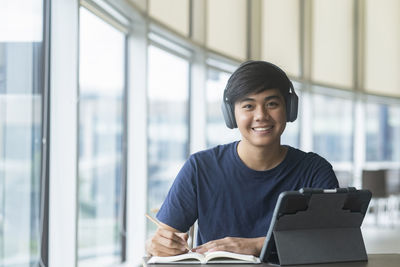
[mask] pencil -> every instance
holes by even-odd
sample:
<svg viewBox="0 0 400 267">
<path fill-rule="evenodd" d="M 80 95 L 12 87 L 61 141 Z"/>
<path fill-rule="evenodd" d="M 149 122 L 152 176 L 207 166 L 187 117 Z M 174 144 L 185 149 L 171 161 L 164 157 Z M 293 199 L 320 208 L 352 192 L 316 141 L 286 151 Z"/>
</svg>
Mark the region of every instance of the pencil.
<svg viewBox="0 0 400 267">
<path fill-rule="evenodd" d="M 154 218 L 146 213 L 145 216 L 151 221 L 157 225 L 158 227 L 163 228 L 163 227 L 160 223 L 159 221 L 158 221 Z M 191 251 L 190 248 L 189 248 L 187 243 L 185 243 L 185 248 L 190 251 Z"/>
<path fill-rule="evenodd" d="M 151 221 L 157 225 L 158 227 L 163 228 L 162 226 L 157 220 L 146 213 L 145 216 Z"/>
</svg>

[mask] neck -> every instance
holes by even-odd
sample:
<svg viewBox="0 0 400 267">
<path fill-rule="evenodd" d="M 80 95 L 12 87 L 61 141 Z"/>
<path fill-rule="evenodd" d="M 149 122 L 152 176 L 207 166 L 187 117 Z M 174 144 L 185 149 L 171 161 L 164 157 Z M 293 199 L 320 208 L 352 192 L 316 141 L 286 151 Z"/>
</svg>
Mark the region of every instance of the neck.
<svg viewBox="0 0 400 267">
<path fill-rule="evenodd" d="M 275 145 L 267 146 L 261 146 L 259 147 L 246 144 L 243 140 L 239 142 L 237 149 L 240 158 L 244 163 L 248 167 L 254 170 L 263 171 L 271 169 L 275 167 L 281 163 L 286 156 L 287 148 L 279 144 Z"/>
</svg>

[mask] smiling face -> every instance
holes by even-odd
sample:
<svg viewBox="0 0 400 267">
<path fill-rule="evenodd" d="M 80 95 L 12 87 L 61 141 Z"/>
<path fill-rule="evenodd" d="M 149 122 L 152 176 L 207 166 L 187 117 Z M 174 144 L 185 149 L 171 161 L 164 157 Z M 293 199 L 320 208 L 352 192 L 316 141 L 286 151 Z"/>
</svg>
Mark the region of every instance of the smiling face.
<svg viewBox="0 0 400 267">
<path fill-rule="evenodd" d="M 248 145 L 258 147 L 280 146 L 280 138 L 286 126 L 286 114 L 285 101 L 282 95 L 278 89 L 269 89 L 255 94 L 250 94 L 239 100 L 235 104 L 235 116 L 237 124 L 243 140 L 244 145 Z"/>
</svg>

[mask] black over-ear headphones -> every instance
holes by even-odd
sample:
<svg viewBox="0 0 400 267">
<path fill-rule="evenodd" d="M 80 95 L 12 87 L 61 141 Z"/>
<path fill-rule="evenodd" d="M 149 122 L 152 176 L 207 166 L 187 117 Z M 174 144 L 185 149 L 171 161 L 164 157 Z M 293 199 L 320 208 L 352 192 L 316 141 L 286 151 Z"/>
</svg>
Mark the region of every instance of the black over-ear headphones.
<svg viewBox="0 0 400 267">
<path fill-rule="evenodd" d="M 282 76 L 286 78 L 288 82 L 289 86 L 289 92 L 286 101 L 286 113 L 287 119 L 286 117 L 287 122 L 292 122 L 296 120 L 298 112 L 298 97 L 295 91 L 292 83 L 283 70 L 277 66 L 269 62 L 265 62 L 282 74 Z M 229 129 L 237 128 L 236 120 L 234 114 L 234 103 L 231 102 L 226 95 L 227 91 L 227 87 L 226 87 L 223 94 L 223 99 L 221 108 L 226 125 Z M 251 62 L 244 63 L 241 67 L 253 63 Z"/>
</svg>

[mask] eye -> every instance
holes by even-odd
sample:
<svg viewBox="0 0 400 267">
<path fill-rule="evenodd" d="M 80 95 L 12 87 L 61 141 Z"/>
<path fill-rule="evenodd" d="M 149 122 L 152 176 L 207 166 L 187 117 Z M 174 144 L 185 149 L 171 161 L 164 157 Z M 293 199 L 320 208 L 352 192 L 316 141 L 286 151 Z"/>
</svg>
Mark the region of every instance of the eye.
<svg viewBox="0 0 400 267">
<path fill-rule="evenodd" d="M 274 101 L 270 101 L 272 102 L 269 102 L 266 104 L 267 108 L 275 108 L 279 106 L 279 103 Z"/>
<path fill-rule="evenodd" d="M 251 104 L 245 104 L 241 107 L 247 110 L 249 110 L 253 108 L 253 105 Z"/>
</svg>

